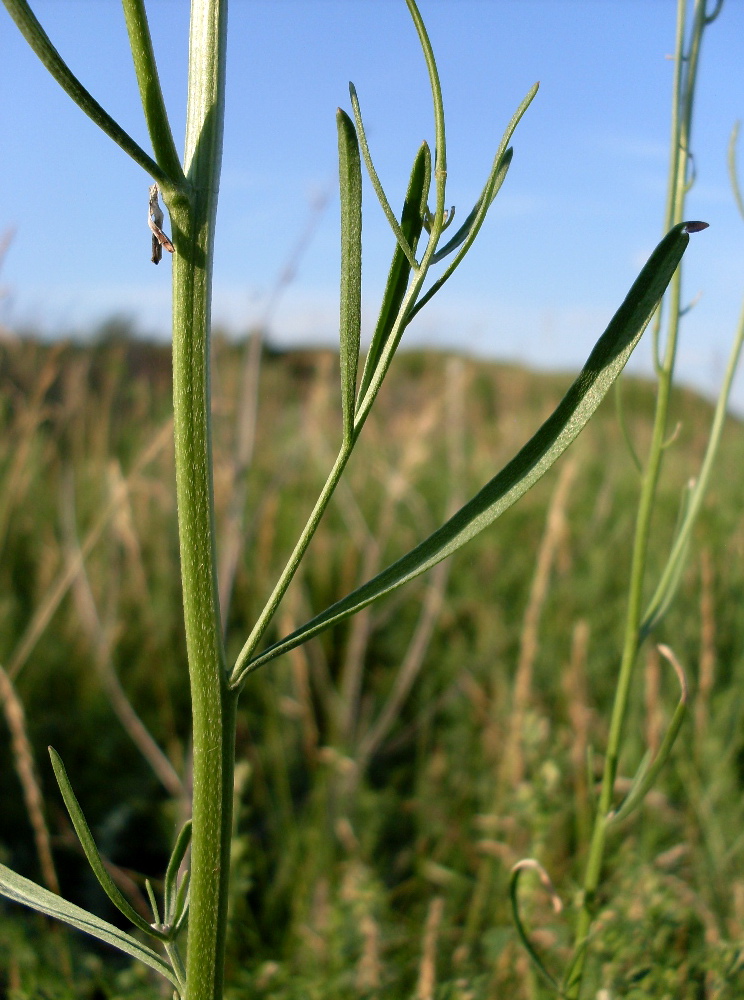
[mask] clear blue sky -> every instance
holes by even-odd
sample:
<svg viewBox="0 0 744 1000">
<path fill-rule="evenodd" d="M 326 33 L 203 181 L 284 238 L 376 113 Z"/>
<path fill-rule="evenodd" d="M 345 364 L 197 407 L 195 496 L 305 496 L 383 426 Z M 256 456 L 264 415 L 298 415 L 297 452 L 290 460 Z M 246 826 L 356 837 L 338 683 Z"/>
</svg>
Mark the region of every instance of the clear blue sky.
<svg viewBox="0 0 744 1000">
<path fill-rule="evenodd" d="M 482 186 L 503 128 L 529 87 L 539 79 L 542 88 L 515 134 L 513 166 L 478 241 L 458 273 L 406 333 L 408 343 L 426 343 L 548 367 L 580 366 L 662 232 L 676 7 L 675 0 L 419 0 L 439 62 L 448 121 L 449 199 L 463 219 Z M 349 108 L 348 80 L 357 86 L 378 171 L 395 206 L 399 205 L 418 143 L 434 136 L 424 62 L 403 0 L 231 0 L 226 131 L 216 250 L 214 317 L 237 335 L 262 318 L 271 289 L 306 225 L 314 198 L 328 191 L 329 202 L 294 280 L 272 317 L 271 336 L 279 343 L 332 342 L 337 330 L 338 214 L 335 108 Z M 10 325 L 35 324 L 50 333 L 83 329 L 115 313 L 131 316 L 141 330 L 168 336 L 169 263 L 151 265 L 146 220 L 148 178 L 72 104 L 28 49 L 4 10 L 0 8 L 0 230 L 16 228 L 3 268 L 0 319 Z M 685 324 L 680 360 L 682 377 L 710 391 L 719 380 L 744 291 L 744 224 L 736 214 L 726 175 L 726 147 L 733 122 L 744 115 L 744 1 L 729 0 L 704 39 L 693 144 L 698 178 L 690 197 L 688 217 L 706 219 L 712 227 L 693 240 L 686 258 L 685 293 L 703 295 Z M 149 150 L 120 5 L 114 0 L 33 0 L 31 4 L 64 58 L 106 109 Z M 178 143 L 183 132 L 188 12 L 187 0 L 149 0 L 148 10 L 165 93 Z M 365 203 L 364 307 L 367 331 L 372 326 L 393 243 L 371 189 Z M 642 342 L 633 364 L 647 370 L 651 348 Z M 744 407 L 744 378 L 737 388 L 737 404 Z"/>
</svg>

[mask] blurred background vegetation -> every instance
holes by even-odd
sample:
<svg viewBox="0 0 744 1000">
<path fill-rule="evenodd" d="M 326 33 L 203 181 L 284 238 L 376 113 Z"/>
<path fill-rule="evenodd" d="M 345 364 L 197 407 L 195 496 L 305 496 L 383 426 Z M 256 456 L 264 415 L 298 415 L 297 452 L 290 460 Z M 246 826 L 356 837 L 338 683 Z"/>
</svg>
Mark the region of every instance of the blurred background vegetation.
<svg viewBox="0 0 744 1000">
<path fill-rule="evenodd" d="M 522 879 L 523 909 L 548 968 L 560 969 L 571 941 L 571 907 L 580 884 L 620 650 L 638 479 L 610 400 L 559 464 L 497 524 L 423 579 L 250 677 L 240 705 L 227 996 L 283 1000 L 367 998 L 540 998 L 545 994 L 512 930 L 508 901 L 509 869 L 520 857 L 535 857 L 545 866 L 568 910 L 557 915 L 537 879 Z M 112 320 L 87 344 L 6 337 L 0 344 L 0 803 L 0 860 L 116 923 L 118 918 L 87 868 L 56 788 L 45 746 L 56 747 L 115 878 L 135 902 L 144 900 L 144 878 L 161 876 L 187 800 L 190 716 L 180 593 L 172 447 L 169 347 L 132 339 L 126 321 Z M 731 418 L 676 603 L 658 631 L 686 668 L 692 687 L 691 708 L 671 761 L 644 806 L 612 836 L 586 996 L 599 997 L 739 998 L 744 994 L 744 830 L 741 789 L 744 778 L 744 523 L 741 500 L 744 432 Z M 276 620 L 283 635 L 351 589 L 427 534 L 503 465 L 556 405 L 571 378 L 440 354 L 410 353 L 398 357 L 340 489 Z M 281 569 L 335 455 L 339 437 L 337 356 L 329 351 L 271 352 L 256 334 L 241 344 L 214 338 L 215 490 L 228 649 L 234 657 Z M 0 997 L 167 997 L 148 972 L 20 907 L 0 903 Z M 677 389 L 654 534 L 655 568 L 663 565 L 685 484 L 700 466 L 713 408 L 693 393 Z M 619 787 L 634 774 L 645 748 L 658 746 L 679 694 L 674 673 L 650 646 L 640 659 Z M 643 454 L 650 434 L 654 387 L 626 378 L 622 400 L 634 446 Z"/>
</svg>

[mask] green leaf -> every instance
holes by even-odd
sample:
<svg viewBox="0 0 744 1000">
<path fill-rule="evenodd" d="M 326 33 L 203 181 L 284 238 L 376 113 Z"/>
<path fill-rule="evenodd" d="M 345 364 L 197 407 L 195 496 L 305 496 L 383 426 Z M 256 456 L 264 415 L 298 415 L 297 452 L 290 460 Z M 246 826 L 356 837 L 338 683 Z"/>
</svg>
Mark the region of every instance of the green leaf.
<svg viewBox="0 0 744 1000">
<path fill-rule="evenodd" d="M 682 223 L 673 228 L 657 246 L 604 333 L 597 342 L 584 367 L 554 412 L 514 458 L 474 497 L 441 527 L 407 554 L 369 581 L 260 654 L 246 665 L 233 682 L 237 687 L 249 672 L 292 649 L 429 569 L 454 552 L 489 525 L 524 494 L 554 463 L 582 430 L 625 365 L 655 310 L 689 242 L 689 232 L 704 228 L 706 224 Z"/>
<path fill-rule="evenodd" d="M 719 394 L 706 450 L 699 475 L 688 491 L 683 519 L 655 592 L 650 601 L 638 634 L 642 640 L 653 630 L 666 612 L 674 597 L 681 577 L 692 531 L 706 495 L 728 413 L 728 402 L 744 342 L 744 308 L 741 313 L 736 335 L 732 344 L 724 380 Z"/>
<path fill-rule="evenodd" d="M 180 931 L 185 921 L 189 906 L 189 884 L 190 872 L 186 870 L 179 886 L 174 905 L 173 920 L 170 929 L 171 938 L 175 939 Z"/>
<path fill-rule="evenodd" d="M 358 98 L 354 85 L 350 82 L 349 86 L 351 102 L 362 154 L 369 177 L 384 213 L 400 247 L 412 267 L 416 265 L 414 253 L 401 228 L 390 205 L 374 166 L 370 153 Z"/>
<path fill-rule="evenodd" d="M 350 443 L 353 433 L 357 375 L 360 344 L 361 314 L 362 232 L 362 179 L 359 146 L 353 122 L 341 108 L 337 112 L 341 214 L 341 276 L 340 299 L 340 359 L 344 442 Z"/>
<path fill-rule="evenodd" d="M 185 181 L 165 106 L 156 63 L 144 0 L 123 0 L 123 7 L 134 65 L 139 87 L 142 106 L 155 155 L 158 163 L 170 176 Z"/>
<path fill-rule="evenodd" d="M 488 211 L 505 178 L 511 159 L 508 155 L 508 146 L 519 122 L 534 98 L 540 86 L 536 82 L 530 89 L 515 112 L 505 130 L 494 158 L 490 172 L 481 195 L 476 204 L 475 213 L 458 252 L 444 272 L 433 284 L 411 310 L 409 322 L 441 288 L 452 275 L 466 255 L 475 239 L 486 217 Z M 432 259 L 440 260 L 448 250 L 449 242 L 441 251 L 433 255 Z M 426 253 L 422 263 L 426 264 Z"/>
<path fill-rule="evenodd" d="M 548 970 L 534 946 L 522 921 L 519 907 L 518 886 L 523 871 L 529 868 L 537 872 L 544 887 L 549 887 L 553 900 L 557 898 L 549 878 L 543 867 L 537 862 L 532 859 L 527 859 L 517 863 L 512 869 L 510 879 L 510 899 L 514 924 L 518 935 L 533 964 L 556 994 L 560 993 L 559 984 Z"/>
<path fill-rule="evenodd" d="M 435 264 L 439 262 L 460 246 L 468 237 L 475 221 L 478 217 L 485 200 L 488 199 L 489 205 L 493 202 L 505 179 L 513 158 L 513 148 L 509 146 L 498 164 L 493 176 L 489 176 L 488 182 L 465 221 L 448 242 L 433 254 L 430 263 Z"/>
<path fill-rule="evenodd" d="M 151 949 L 109 923 L 29 880 L 0 864 L 0 895 L 60 921 L 97 939 L 142 962 L 158 972 L 177 988 L 179 984 L 173 971 L 164 959 Z"/>
<path fill-rule="evenodd" d="M 674 599 L 684 571 L 689 549 L 690 535 L 695 522 L 696 509 L 693 505 L 697 492 L 697 485 L 694 480 L 690 480 L 683 486 L 673 544 L 659 582 L 640 625 L 638 633 L 640 643 L 653 631 L 665 616 Z"/>
<path fill-rule="evenodd" d="M 617 810 L 608 815 L 606 823 L 617 823 L 628 817 L 643 801 L 646 795 L 653 786 L 660 772 L 670 755 L 686 713 L 688 697 L 688 686 L 684 672 L 669 648 L 661 644 L 658 649 L 674 668 L 680 685 L 680 697 L 669 726 L 655 758 L 647 751 L 640 764 L 627 795 Z"/>
<path fill-rule="evenodd" d="M 396 245 L 377 323 L 367 355 L 358 394 L 359 401 L 363 400 L 376 371 L 380 359 L 399 314 L 408 285 L 411 269 L 410 263 L 397 242 Z M 408 245 L 415 251 L 421 234 L 431 176 L 431 155 L 428 144 L 424 142 L 418 150 L 411 172 L 401 217 L 400 228 Z"/>
<path fill-rule="evenodd" d="M 63 762 L 51 745 L 48 749 L 56 778 L 66 806 L 76 832 L 87 859 L 102 888 L 111 901 L 127 919 L 144 932 L 161 940 L 168 940 L 168 935 L 149 924 L 131 905 L 118 888 L 105 868 L 86 820 L 68 778 Z"/>
<path fill-rule="evenodd" d="M 190 844 L 192 831 L 192 822 L 189 818 L 182 828 L 174 846 L 167 868 L 164 883 L 164 900 L 165 922 L 169 926 L 178 921 L 179 915 L 177 904 L 179 896 L 177 881 L 178 872 Z M 185 872 L 183 881 L 187 880 Z"/>
</svg>

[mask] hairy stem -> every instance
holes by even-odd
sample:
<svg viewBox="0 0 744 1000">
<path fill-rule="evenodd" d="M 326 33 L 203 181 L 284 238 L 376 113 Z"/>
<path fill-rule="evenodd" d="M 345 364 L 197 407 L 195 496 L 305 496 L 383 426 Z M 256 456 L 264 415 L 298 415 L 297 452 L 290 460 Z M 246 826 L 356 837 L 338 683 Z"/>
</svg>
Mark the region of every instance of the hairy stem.
<svg viewBox="0 0 744 1000">
<path fill-rule="evenodd" d="M 184 610 L 193 715 L 193 816 L 187 976 L 189 1000 L 221 1000 L 229 871 L 236 695 L 228 690 L 218 600 L 213 503 L 210 416 L 210 312 L 214 231 L 221 160 L 227 14 L 227 0 L 192 0 L 188 100 L 184 167 L 191 195 L 167 201 L 173 223 L 173 346 L 174 426 L 179 530 Z"/>
</svg>

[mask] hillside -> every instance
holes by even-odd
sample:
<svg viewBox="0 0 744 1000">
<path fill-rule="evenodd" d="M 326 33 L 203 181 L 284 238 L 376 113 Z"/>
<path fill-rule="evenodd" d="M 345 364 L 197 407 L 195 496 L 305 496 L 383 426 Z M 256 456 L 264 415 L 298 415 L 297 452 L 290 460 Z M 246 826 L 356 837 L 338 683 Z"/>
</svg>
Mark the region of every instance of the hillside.
<svg viewBox="0 0 744 1000">
<path fill-rule="evenodd" d="M 441 998 L 542 997 L 510 922 L 508 870 L 520 857 L 538 857 L 567 904 L 580 881 L 621 643 L 638 476 L 610 397 L 574 445 L 535 489 L 452 560 L 372 609 L 253 675 L 242 698 L 238 732 L 239 774 L 228 978 L 233 997 L 333 999 L 412 996 L 423 973 L 436 973 Z M 45 751 L 50 743 L 61 753 L 101 850 L 136 897 L 164 866 L 183 799 L 177 791 L 189 754 L 189 709 L 178 568 L 168 348 L 112 337 L 88 346 L 7 340 L 0 347 L 0 657 L 17 693 L 0 728 L 0 860 L 31 878 L 41 878 L 34 827 L 15 768 L 29 757 L 17 736 L 20 704 L 44 792 L 54 860 L 65 895 L 117 922 L 75 846 Z M 744 893 L 741 790 L 744 767 L 744 524 L 741 505 L 744 430 L 731 419 L 677 598 L 653 639 L 670 645 L 686 669 L 694 698 L 678 746 L 645 806 L 613 836 L 591 975 L 595 986 L 626 997 L 740 997 L 743 991 Z M 444 355 L 400 354 L 340 489 L 277 618 L 284 635 L 414 545 L 496 473 L 555 407 L 571 378 Z M 245 348 L 218 339 L 213 363 L 215 494 L 229 654 L 236 655 L 301 529 L 335 455 L 340 436 L 338 358 L 328 351 L 262 352 L 254 449 L 250 449 L 253 396 L 243 393 Z M 158 993 L 144 972 L 107 973 L 118 961 L 81 940 L 52 932 L 16 907 L 0 907 L 0 996 L 154 997 Z M 651 586 L 669 548 L 685 484 L 698 473 L 713 409 L 692 392 L 677 392 L 654 527 Z M 657 747 L 678 697 L 674 675 L 650 645 L 640 653 L 621 772 L 627 785 L 647 746 Z M 535 880 L 525 907 L 547 965 L 557 965 L 570 938 L 570 917 L 556 916 Z M 639 454 L 649 442 L 654 387 L 628 378 L 621 394 L 628 433 Z M 132 740 L 131 705 L 164 755 L 148 762 Z"/>
</svg>

